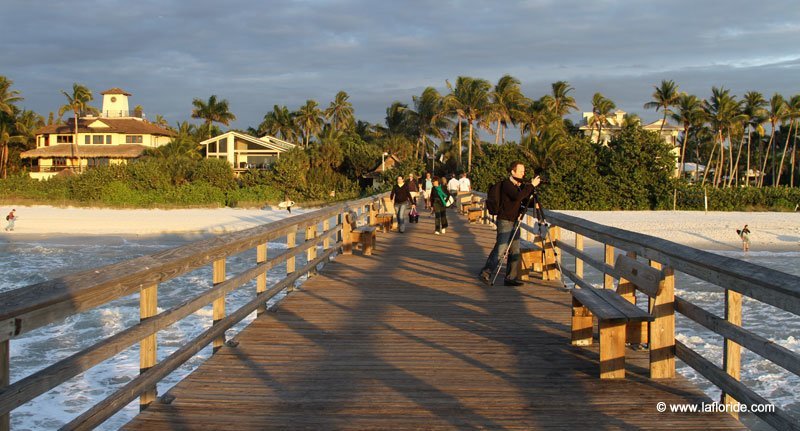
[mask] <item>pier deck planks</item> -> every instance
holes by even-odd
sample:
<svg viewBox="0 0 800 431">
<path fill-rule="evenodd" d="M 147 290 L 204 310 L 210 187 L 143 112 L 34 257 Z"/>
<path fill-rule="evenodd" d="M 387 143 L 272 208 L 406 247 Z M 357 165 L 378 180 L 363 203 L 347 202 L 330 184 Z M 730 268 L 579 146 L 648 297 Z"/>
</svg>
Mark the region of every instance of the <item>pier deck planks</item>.
<svg viewBox="0 0 800 431">
<path fill-rule="evenodd" d="M 449 210 L 450 228 L 445 236 L 433 236 L 433 219 L 423 214 L 418 225 L 407 225 L 407 232 L 380 234 L 373 256 L 341 255 L 279 304 L 277 311 L 263 314 L 237 336 L 238 347 L 224 347 L 169 392 L 177 398 L 169 405 L 154 403 L 124 427 L 129 430 L 398 429 L 492 429 L 523 430 L 549 428 L 594 429 L 745 429 L 741 423 L 724 413 L 656 413 L 656 403 L 698 403 L 709 400 L 685 378 L 649 380 L 646 352 L 627 352 L 625 380 L 600 380 L 597 344 L 587 347 L 570 346 L 570 295 L 551 282 L 529 283 L 522 287 L 486 287 L 475 277 L 493 244 L 495 232 L 485 225 L 467 225 L 464 218 Z"/>
</svg>

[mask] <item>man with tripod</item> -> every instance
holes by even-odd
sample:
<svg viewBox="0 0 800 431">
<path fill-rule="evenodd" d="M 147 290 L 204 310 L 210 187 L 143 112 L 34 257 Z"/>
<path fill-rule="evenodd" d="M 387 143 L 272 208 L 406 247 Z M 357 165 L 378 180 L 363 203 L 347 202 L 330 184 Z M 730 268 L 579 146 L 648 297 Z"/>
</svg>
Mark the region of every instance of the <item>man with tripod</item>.
<svg viewBox="0 0 800 431">
<path fill-rule="evenodd" d="M 502 181 L 500 188 L 500 199 L 496 222 L 497 230 L 496 243 L 478 277 L 488 285 L 493 284 L 495 274 L 499 273 L 501 256 L 508 255 L 504 285 L 509 286 L 519 286 L 523 284 L 519 279 L 517 264 L 520 260 L 519 231 L 519 224 L 528 207 L 532 207 L 536 204 L 533 198 L 534 189 L 540 182 L 540 177 L 536 177 L 529 183 L 524 182 L 525 166 L 520 161 L 514 161 L 509 168 L 510 176 Z"/>
</svg>

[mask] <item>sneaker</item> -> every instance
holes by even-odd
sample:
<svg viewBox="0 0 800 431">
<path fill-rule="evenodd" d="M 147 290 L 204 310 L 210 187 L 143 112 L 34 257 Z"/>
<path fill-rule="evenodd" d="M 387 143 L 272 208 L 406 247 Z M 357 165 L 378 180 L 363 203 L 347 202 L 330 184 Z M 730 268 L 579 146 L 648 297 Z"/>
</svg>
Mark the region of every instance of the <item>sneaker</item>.
<svg viewBox="0 0 800 431">
<path fill-rule="evenodd" d="M 440 235 L 441 234 L 440 231 L 435 231 L 434 234 L 436 235 Z"/>
<path fill-rule="evenodd" d="M 504 279 L 504 286 L 522 286 L 524 283 L 521 281 L 514 279 Z"/>
<path fill-rule="evenodd" d="M 442 228 L 444 229 L 441 229 L 441 232 L 442 234 L 446 234 L 446 228 Z"/>
<path fill-rule="evenodd" d="M 479 278 L 483 283 L 487 285 L 491 285 L 490 275 L 488 272 L 482 271 L 481 271 L 479 275 Z"/>
</svg>

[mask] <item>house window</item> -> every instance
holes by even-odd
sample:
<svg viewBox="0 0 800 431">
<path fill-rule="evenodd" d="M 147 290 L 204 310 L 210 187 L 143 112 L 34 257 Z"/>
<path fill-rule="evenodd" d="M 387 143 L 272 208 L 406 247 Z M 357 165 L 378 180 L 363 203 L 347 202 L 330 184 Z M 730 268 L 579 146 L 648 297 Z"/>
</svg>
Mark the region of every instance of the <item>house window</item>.
<svg viewBox="0 0 800 431">
<path fill-rule="evenodd" d="M 84 144 L 86 145 L 90 145 L 91 143 L 91 137 L 88 135 L 85 136 L 85 140 Z"/>
<path fill-rule="evenodd" d="M 91 143 L 98 145 L 102 145 L 104 142 L 104 136 L 102 135 L 93 135 L 93 142 Z"/>
<path fill-rule="evenodd" d="M 57 135 L 56 140 L 57 143 L 73 143 L 73 135 Z"/>
<path fill-rule="evenodd" d="M 126 143 L 129 144 L 139 144 L 143 143 L 143 136 L 141 135 L 127 135 L 126 138 Z"/>
<path fill-rule="evenodd" d="M 112 135 L 106 135 L 106 143 L 107 145 L 111 145 L 112 143 Z"/>
<path fill-rule="evenodd" d="M 66 166 L 66 158 L 64 157 L 54 157 L 52 160 L 53 167 L 54 166 Z"/>
<path fill-rule="evenodd" d="M 227 139 L 222 139 L 218 141 L 219 149 L 218 153 L 227 153 Z"/>
<path fill-rule="evenodd" d="M 209 153 L 217 153 L 217 143 L 216 141 L 208 144 L 207 151 Z"/>
<path fill-rule="evenodd" d="M 109 158 L 105 157 L 100 157 L 102 158 L 89 158 L 87 161 L 88 166 L 91 167 L 104 166 L 108 166 L 109 164 Z"/>
</svg>

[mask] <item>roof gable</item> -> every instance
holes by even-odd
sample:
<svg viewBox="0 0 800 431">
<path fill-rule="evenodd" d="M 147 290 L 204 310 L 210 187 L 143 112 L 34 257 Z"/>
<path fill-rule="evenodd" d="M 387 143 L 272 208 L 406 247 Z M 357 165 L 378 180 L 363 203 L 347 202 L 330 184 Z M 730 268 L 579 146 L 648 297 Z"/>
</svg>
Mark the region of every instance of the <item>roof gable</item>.
<svg viewBox="0 0 800 431">
<path fill-rule="evenodd" d="M 265 148 L 281 152 L 289 150 L 297 146 L 296 145 L 268 135 L 259 138 L 246 134 L 233 131 L 229 131 L 221 135 L 216 136 L 200 142 L 200 145 L 207 145 L 213 142 L 219 141 L 220 139 L 232 136 L 237 139 L 239 139 L 249 143 L 255 144 Z"/>
</svg>

